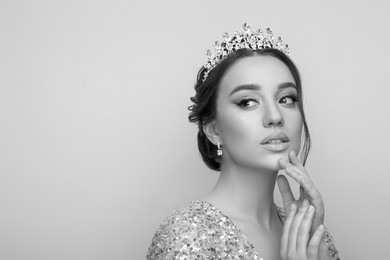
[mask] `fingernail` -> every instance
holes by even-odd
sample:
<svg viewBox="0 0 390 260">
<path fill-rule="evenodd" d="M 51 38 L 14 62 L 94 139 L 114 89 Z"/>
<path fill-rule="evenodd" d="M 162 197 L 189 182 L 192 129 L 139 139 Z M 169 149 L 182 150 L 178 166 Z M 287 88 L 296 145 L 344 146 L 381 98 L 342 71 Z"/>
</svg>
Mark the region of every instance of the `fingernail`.
<svg viewBox="0 0 390 260">
<path fill-rule="evenodd" d="M 310 213 L 314 212 L 314 208 L 311 204 L 308 209 L 308 213 Z"/>
<path fill-rule="evenodd" d="M 295 214 L 296 210 L 296 205 L 294 204 L 292 204 L 289 209 L 289 215 L 292 216 Z"/>
<path fill-rule="evenodd" d="M 309 203 L 308 202 L 305 198 L 302 204 L 302 207 L 307 207 Z"/>
<path fill-rule="evenodd" d="M 285 165 L 286 164 L 286 160 L 282 158 L 280 158 L 279 161 L 282 165 Z"/>
<path fill-rule="evenodd" d="M 322 231 L 324 230 L 324 225 L 322 223 L 319 227 L 319 230 Z"/>
<path fill-rule="evenodd" d="M 290 207 L 290 211 L 294 211 L 296 209 L 296 205 L 294 204 L 293 203 Z"/>
</svg>

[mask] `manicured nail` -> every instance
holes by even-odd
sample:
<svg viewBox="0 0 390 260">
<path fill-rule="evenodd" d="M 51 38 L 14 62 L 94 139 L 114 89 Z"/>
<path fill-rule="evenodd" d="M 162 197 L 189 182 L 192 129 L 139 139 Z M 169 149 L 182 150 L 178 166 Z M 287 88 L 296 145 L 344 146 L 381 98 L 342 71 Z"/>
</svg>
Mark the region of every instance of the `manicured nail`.
<svg viewBox="0 0 390 260">
<path fill-rule="evenodd" d="M 310 205 L 308 209 L 308 213 L 310 213 L 314 212 L 314 206 Z"/>
</svg>

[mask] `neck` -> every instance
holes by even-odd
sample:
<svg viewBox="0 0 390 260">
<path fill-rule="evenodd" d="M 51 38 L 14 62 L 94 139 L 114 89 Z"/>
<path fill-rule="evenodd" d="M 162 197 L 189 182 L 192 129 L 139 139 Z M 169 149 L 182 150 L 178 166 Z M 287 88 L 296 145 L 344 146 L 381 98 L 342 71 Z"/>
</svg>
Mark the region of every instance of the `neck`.
<svg viewBox="0 0 390 260">
<path fill-rule="evenodd" d="M 254 222 L 264 227 L 271 227 L 272 221 L 276 213 L 273 198 L 275 184 L 278 171 L 262 170 L 251 168 L 246 168 L 231 164 L 223 163 L 220 176 L 215 186 L 206 198 L 208 200 L 232 218 Z"/>
</svg>

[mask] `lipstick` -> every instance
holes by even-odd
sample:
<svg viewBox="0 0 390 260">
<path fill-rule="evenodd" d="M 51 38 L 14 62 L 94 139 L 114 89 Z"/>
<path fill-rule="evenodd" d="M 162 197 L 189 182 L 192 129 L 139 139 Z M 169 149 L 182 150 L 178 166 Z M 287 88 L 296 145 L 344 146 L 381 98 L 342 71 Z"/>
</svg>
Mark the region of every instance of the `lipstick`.
<svg viewBox="0 0 390 260">
<path fill-rule="evenodd" d="M 278 133 L 272 133 L 262 140 L 261 145 L 266 149 L 275 152 L 281 152 L 289 148 L 289 141 L 288 136 L 281 132 Z"/>
</svg>

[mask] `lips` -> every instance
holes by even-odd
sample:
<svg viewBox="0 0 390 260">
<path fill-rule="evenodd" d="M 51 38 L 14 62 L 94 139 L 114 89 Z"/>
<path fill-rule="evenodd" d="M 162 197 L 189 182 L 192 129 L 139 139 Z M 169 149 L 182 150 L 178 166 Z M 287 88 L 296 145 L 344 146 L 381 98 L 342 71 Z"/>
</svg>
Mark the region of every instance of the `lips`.
<svg viewBox="0 0 390 260">
<path fill-rule="evenodd" d="M 267 144 L 280 144 L 289 142 L 289 138 L 283 133 L 281 132 L 277 133 L 273 133 L 269 135 L 265 138 L 263 139 L 261 143 L 262 145 Z"/>
</svg>

